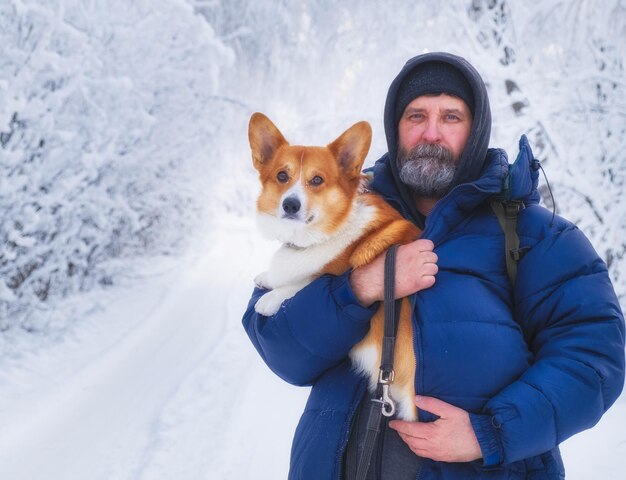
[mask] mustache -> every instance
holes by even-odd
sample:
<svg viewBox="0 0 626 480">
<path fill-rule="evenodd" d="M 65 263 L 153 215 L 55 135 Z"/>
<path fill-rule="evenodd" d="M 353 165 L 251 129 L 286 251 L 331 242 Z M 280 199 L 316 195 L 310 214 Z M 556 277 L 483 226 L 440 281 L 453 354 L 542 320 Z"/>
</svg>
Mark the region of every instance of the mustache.
<svg viewBox="0 0 626 480">
<path fill-rule="evenodd" d="M 399 157 L 402 163 L 408 161 L 429 159 L 430 160 L 445 164 L 451 164 L 455 162 L 451 151 L 442 145 L 438 144 L 419 144 L 407 151 L 401 148 Z"/>
</svg>

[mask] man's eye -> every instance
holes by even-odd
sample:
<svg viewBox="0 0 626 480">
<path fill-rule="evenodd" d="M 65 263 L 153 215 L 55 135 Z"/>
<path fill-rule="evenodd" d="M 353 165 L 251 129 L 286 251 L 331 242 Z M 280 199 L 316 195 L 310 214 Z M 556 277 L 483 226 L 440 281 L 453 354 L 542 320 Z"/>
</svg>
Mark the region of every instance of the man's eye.
<svg viewBox="0 0 626 480">
<path fill-rule="evenodd" d="M 289 176 L 287 172 L 283 171 L 280 171 L 276 176 L 277 180 L 281 183 L 285 183 L 289 180 Z"/>
<path fill-rule="evenodd" d="M 459 121 L 459 117 L 455 115 L 451 114 L 450 114 L 446 116 L 446 119 L 449 121 Z"/>
<path fill-rule="evenodd" d="M 316 176 L 311 179 L 310 184 L 314 186 L 318 186 L 322 184 L 324 181 L 324 179 L 320 176 Z"/>
</svg>

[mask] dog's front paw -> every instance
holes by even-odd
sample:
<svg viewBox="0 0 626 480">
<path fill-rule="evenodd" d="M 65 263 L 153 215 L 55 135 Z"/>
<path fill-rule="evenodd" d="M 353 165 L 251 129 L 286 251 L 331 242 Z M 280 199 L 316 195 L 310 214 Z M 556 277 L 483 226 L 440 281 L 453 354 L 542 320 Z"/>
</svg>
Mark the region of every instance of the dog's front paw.
<svg viewBox="0 0 626 480">
<path fill-rule="evenodd" d="M 260 288 L 270 290 L 273 288 L 270 283 L 269 280 L 269 272 L 265 271 L 256 276 L 254 280 L 256 286 Z"/>
<path fill-rule="evenodd" d="M 260 314 L 266 316 L 271 316 L 275 314 L 279 309 L 285 297 L 281 295 L 277 294 L 277 291 L 270 291 L 262 296 L 255 304 L 255 311 Z"/>
</svg>

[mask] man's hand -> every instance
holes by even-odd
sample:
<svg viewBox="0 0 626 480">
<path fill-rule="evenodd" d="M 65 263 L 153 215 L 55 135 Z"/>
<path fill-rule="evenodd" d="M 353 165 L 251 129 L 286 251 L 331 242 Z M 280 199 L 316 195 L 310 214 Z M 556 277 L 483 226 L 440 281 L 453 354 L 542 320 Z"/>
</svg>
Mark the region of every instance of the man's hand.
<svg viewBox="0 0 626 480">
<path fill-rule="evenodd" d="M 415 401 L 419 408 L 439 416 L 438 420 L 429 423 L 409 422 L 395 420 L 390 422 L 389 426 L 398 432 L 401 437 L 414 453 L 422 457 L 445 462 L 467 462 L 481 458 L 482 454 L 467 412 L 459 408 L 432 397 L 417 396 Z"/>
<path fill-rule="evenodd" d="M 396 298 L 402 298 L 424 289 L 431 287 L 435 282 L 435 276 L 438 270 L 437 263 L 437 255 L 433 252 L 434 246 L 432 241 L 425 239 L 419 239 L 408 244 L 403 245 L 398 248 L 396 260 L 396 271 L 395 294 Z M 369 306 L 376 301 L 384 299 L 384 268 L 385 254 L 381 254 L 372 262 L 356 269 L 352 273 L 350 279 L 352 288 L 360 303 L 365 306 Z"/>
</svg>

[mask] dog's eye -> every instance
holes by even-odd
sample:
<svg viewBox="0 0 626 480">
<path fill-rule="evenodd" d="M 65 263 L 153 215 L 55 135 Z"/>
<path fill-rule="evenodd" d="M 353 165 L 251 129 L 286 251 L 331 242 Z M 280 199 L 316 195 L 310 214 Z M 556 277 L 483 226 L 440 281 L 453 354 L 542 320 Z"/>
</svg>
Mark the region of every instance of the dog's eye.
<svg viewBox="0 0 626 480">
<path fill-rule="evenodd" d="M 324 181 L 324 179 L 320 176 L 316 176 L 311 179 L 310 184 L 314 186 L 318 186 L 322 184 Z"/>
<path fill-rule="evenodd" d="M 281 183 L 285 183 L 289 180 L 289 176 L 287 172 L 283 171 L 279 171 L 276 177 L 279 182 Z"/>
</svg>

